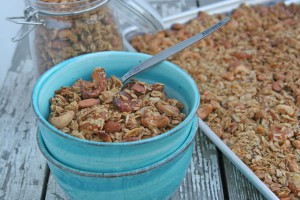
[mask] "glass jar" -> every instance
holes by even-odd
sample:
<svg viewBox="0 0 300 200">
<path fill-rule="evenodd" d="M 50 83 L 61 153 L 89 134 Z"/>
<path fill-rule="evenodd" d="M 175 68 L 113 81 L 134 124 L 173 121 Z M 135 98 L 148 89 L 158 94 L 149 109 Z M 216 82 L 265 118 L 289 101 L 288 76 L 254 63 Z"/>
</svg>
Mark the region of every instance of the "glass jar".
<svg viewBox="0 0 300 200">
<path fill-rule="evenodd" d="M 26 0 L 27 7 L 24 12 L 24 17 L 15 17 L 7 18 L 12 22 L 23 25 L 13 41 L 18 41 L 30 34 L 30 44 L 32 57 L 37 67 L 39 75 L 63 60 L 86 53 L 113 50 L 124 50 L 124 45 L 127 42 L 121 31 L 129 24 L 137 27 L 141 32 L 148 33 L 153 33 L 163 29 L 162 21 L 159 15 L 144 0 Z M 124 22 L 128 22 L 125 26 Z"/>
<path fill-rule="evenodd" d="M 110 50 L 123 50 L 122 36 L 119 30 L 119 25 L 112 8 L 112 4 L 110 0 L 29 0 L 28 3 L 31 9 L 37 10 L 38 12 L 35 16 L 35 20 L 41 22 L 41 25 L 37 25 L 30 34 L 31 53 L 33 58 L 37 65 L 39 74 L 41 74 L 54 65 L 62 61 L 72 57 L 87 53 Z"/>
</svg>

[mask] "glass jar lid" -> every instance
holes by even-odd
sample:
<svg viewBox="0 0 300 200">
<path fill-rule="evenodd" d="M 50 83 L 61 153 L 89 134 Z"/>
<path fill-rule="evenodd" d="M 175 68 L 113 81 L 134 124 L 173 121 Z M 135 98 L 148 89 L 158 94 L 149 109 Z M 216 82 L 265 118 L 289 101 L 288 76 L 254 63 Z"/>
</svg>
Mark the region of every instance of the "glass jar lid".
<svg viewBox="0 0 300 200">
<path fill-rule="evenodd" d="M 113 2 L 113 8 L 115 12 L 119 15 L 121 19 L 124 19 L 132 25 L 137 27 L 144 31 L 149 33 L 153 33 L 164 29 L 162 20 L 159 14 L 146 2 L 142 0 L 79 0 L 66 2 L 56 3 L 52 1 L 48 2 L 39 0 L 26 0 L 26 4 L 29 6 L 24 10 L 24 16 L 20 17 L 14 17 L 6 18 L 10 21 L 14 23 L 21 24 L 22 26 L 16 36 L 11 40 L 18 41 L 22 39 L 38 25 L 44 25 L 43 19 L 39 18 L 39 14 L 46 15 L 62 16 L 69 15 L 78 14 L 90 11 L 104 5 L 108 5 Z M 24 31 L 28 25 L 32 26 L 26 31 Z"/>
<path fill-rule="evenodd" d="M 117 8 L 116 10 L 120 17 L 127 20 L 130 24 L 138 27 L 147 32 L 153 33 L 163 29 L 164 28 L 161 16 L 158 14 L 156 10 L 155 11 L 148 2 L 141 0 L 114 0 L 113 2 Z"/>
<path fill-rule="evenodd" d="M 155 32 L 163 29 L 163 25 L 162 20 L 160 16 L 146 1 L 140 0 L 83 0 L 71 1 L 56 3 L 52 1 L 32 0 L 26 0 L 28 3 L 28 5 L 36 10 L 41 14 L 52 15 L 69 15 L 78 14 L 92 10 L 104 5 L 108 3 L 108 2 L 113 3 L 113 7 L 115 10 L 122 18 L 127 20 L 132 25 L 134 25 L 148 32 Z"/>
<path fill-rule="evenodd" d="M 46 0 L 26 0 L 26 1 L 28 5 L 39 13 L 45 15 L 52 15 L 59 16 L 72 15 L 79 14 L 90 11 L 102 6 L 111 1 L 112 0 L 78 0 L 76 1 L 74 0 L 58 2 Z"/>
</svg>

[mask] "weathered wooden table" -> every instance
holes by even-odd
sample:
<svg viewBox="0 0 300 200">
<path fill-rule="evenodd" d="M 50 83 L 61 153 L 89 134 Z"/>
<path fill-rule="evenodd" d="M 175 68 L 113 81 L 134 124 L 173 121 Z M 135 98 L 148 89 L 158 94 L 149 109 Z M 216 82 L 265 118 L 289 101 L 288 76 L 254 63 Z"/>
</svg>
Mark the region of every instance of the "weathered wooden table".
<svg viewBox="0 0 300 200">
<path fill-rule="evenodd" d="M 1 86 L 0 97 L 0 199 L 10 200 L 57 199 L 62 200 L 67 198 L 59 186 L 55 181 L 49 170 L 45 160 L 40 153 L 36 144 L 36 133 L 37 121 L 34 115 L 31 103 L 31 95 L 32 89 L 37 79 L 35 69 L 30 56 L 28 39 L 25 38 L 16 45 L 15 53 L 11 59 L 12 63 L 7 71 L 2 69 L 1 72 L 6 74 L 5 78 Z M 187 200 L 204 199 L 265 199 L 252 185 L 209 140 L 200 130 L 196 138 L 196 146 L 188 172 L 182 184 L 172 199 L 183 199 Z M 195 8 L 211 1 L 181 0 L 176 1 L 170 0 L 148 0 L 163 16 L 167 16 L 176 13 Z"/>
</svg>

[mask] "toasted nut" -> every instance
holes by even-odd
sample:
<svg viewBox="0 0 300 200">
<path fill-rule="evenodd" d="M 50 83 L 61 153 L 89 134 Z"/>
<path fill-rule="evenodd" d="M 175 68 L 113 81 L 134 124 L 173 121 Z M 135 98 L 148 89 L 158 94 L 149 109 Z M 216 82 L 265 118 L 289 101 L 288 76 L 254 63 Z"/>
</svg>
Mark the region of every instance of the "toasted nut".
<svg viewBox="0 0 300 200">
<path fill-rule="evenodd" d="M 237 66 L 234 70 L 234 74 L 243 73 L 249 74 L 250 73 L 250 69 L 245 65 L 243 64 L 241 64 Z"/>
<path fill-rule="evenodd" d="M 88 133 L 91 133 L 96 132 L 102 130 L 102 129 L 104 125 L 104 120 L 103 118 L 99 118 L 97 119 L 89 119 L 85 121 L 79 123 L 79 129 L 80 131 L 84 131 Z"/>
<path fill-rule="evenodd" d="M 290 140 L 289 139 L 285 139 L 283 142 L 284 147 L 286 148 L 290 148 L 291 144 Z"/>
<path fill-rule="evenodd" d="M 268 114 L 264 111 L 262 110 L 258 110 L 260 111 L 256 112 L 255 117 L 254 115 L 255 120 L 264 119 L 266 119 L 267 115 Z"/>
<path fill-rule="evenodd" d="M 92 99 L 87 99 L 79 101 L 78 104 L 79 108 L 86 108 L 91 106 L 96 105 L 100 103 L 100 100 L 99 99 L 95 99 L 91 98 Z"/>
<path fill-rule="evenodd" d="M 231 72 L 227 72 L 229 73 L 225 73 L 223 76 L 224 79 L 229 81 L 233 81 L 235 78 L 234 74 Z"/>
<path fill-rule="evenodd" d="M 198 116 L 202 119 L 206 119 L 211 113 L 213 110 L 213 106 L 211 104 L 207 104 L 205 105 L 201 105 L 197 112 Z"/>
<path fill-rule="evenodd" d="M 277 141 L 277 142 L 285 140 L 287 137 L 287 130 L 284 129 L 284 128 L 276 126 L 271 126 L 269 130 L 268 135 L 269 139 L 273 141 Z"/>
<path fill-rule="evenodd" d="M 167 116 L 178 116 L 180 114 L 180 110 L 177 107 L 173 106 L 170 105 L 165 102 L 159 101 L 155 104 L 155 105 L 159 111 L 163 113 Z"/>
<path fill-rule="evenodd" d="M 116 91 L 103 91 L 99 97 L 103 103 L 109 103 L 113 101 L 113 99 L 114 95 L 118 92 Z"/>
<path fill-rule="evenodd" d="M 280 92 L 282 89 L 282 87 L 280 83 L 278 82 L 274 82 L 272 85 L 272 89 L 277 92 Z"/>
<path fill-rule="evenodd" d="M 105 142 L 112 142 L 110 135 L 102 131 L 98 132 L 97 133 L 100 139 L 104 141 Z"/>
<path fill-rule="evenodd" d="M 296 161 L 292 160 L 291 159 L 288 163 L 288 165 L 290 172 L 300 172 L 300 168 Z"/>
<path fill-rule="evenodd" d="M 130 95 L 123 91 L 120 91 L 122 92 L 116 94 L 113 99 L 113 104 L 116 108 L 122 112 L 131 112 L 135 110 L 135 109 L 139 109 L 142 105 L 142 102 L 138 99 L 132 98 Z M 123 99 L 122 96 L 124 96 L 128 99 Z"/>
<path fill-rule="evenodd" d="M 105 123 L 103 129 L 104 127 L 105 132 L 109 133 L 113 133 L 121 131 L 121 127 L 122 128 L 120 123 L 119 122 L 115 122 L 110 120 Z"/>
<path fill-rule="evenodd" d="M 274 80 L 278 80 L 277 81 L 279 80 L 284 81 L 285 79 L 285 75 L 282 74 L 278 72 L 274 73 L 273 76 Z"/>
<path fill-rule="evenodd" d="M 138 93 L 144 94 L 145 92 L 146 94 L 146 90 L 145 86 L 139 83 L 135 83 L 132 87 L 131 89 Z"/>
<path fill-rule="evenodd" d="M 289 189 L 290 189 L 296 194 L 299 192 L 300 188 L 300 175 L 295 173 L 294 173 L 291 178 L 291 182 L 289 183 Z M 291 186 L 290 184 L 291 183 Z"/>
<path fill-rule="evenodd" d="M 158 114 L 154 113 L 150 113 L 144 112 L 146 113 L 142 116 L 141 121 L 142 125 L 149 128 L 165 128 L 170 122 L 169 118 L 166 116 L 162 116 Z"/>
<path fill-rule="evenodd" d="M 67 111 L 67 112 L 61 115 L 62 116 L 55 117 L 51 117 L 49 118 L 49 122 L 54 126 L 59 129 L 61 129 L 67 126 L 72 120 L 74 116 L 75 115 L 73 111 Z"/>
<path fill-rule="evenodd" d="M 259 81 L 263 81 L 267 79 L 267 75 L 264 73 L 259 73 L 257 76 L 257 80 Z"/>
<path fill-rule="evenodd" d="M 176 30 L 180 30 L 184 28 L 185 26 L 185 25 L 177 23 L 173 24 L 171 27 L 171 29 Z"/>
<path fill-rule="evenodd" d="M 292 141 L 292 144 L 294 148 L 299 149 L 300 149 L 300 141 L 299 140 L 296 140 Z"/>
<path fill-rule="evenodd" d="M 236 52 L 232 53 L 232 55 L 233 56 L 239 59 L 248 59 L 252 58 L 252 55 L 244 53 L 245 52 Z"/>
<path fill-rule="evenodd" d="M 256 132 L 262 135 L 264 135 L 266 132 L 265 128 L 263 126 L 259 125 L 258 125 L 256 129 Z"/>
<path fill-rule="evenodd" d="M 223 42 L 224 47 L 227 49 L 232 48 L 232 44 L 231 41 L 227 40 Z"/>
<path fill-rule="evenodd" d="M 152 90 L 158 91 L 162 92 L 164 89 L 164 85 L 159 83 L 154 84 L 152 86 Z"/>
<path fill-rule="evenodd" d="M 68 102 L 65 97 L 61 96 L 63 95 L 56 94 L 55 97 L 57 97 L 64 103 L 68 103 Z"/>
<path fill-rule="evenodd" d="M 107 87 L 107 82 L 106 73 L 103 68 L 97 68 L 93 70 L 92 76 L 93 82 L 96 84 L 100 91 L 101 92 L 105 91 Z"/>
<path fill-rule="evenodd" d="M 74 85 L 75 87 L 79 87 L 82 94 L 82 98 L 85 99 L 94 98 L 98 98 L 101 92 L 102 92 L 102 88 L 97 86 L 98 85 L 94 82 L 90 82 L 82 80 L 78 80 Z"/>
</svg>

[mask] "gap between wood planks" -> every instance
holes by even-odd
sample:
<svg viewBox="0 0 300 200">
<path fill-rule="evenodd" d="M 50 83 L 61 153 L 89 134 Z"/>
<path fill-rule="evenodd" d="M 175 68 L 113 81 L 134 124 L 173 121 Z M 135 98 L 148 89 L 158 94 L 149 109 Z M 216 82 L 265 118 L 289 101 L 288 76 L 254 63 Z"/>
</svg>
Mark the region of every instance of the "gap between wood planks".
<svg viewBox="0 0 300 200">
<path fill-rule="evenodd" d="M 228 186 L 226 176 L 224 165 L 224 162 L 222 153 L 217 147 L 217 153 L 220 171 L 221 181 L 223 189 L 224 199 L 229 199 Z"/>
<path fill-rule="evenodd" d="M 50 170 L 47 164 L 46 165 L 45 170 L 44 174 L 45 174 L 43 182 L 42 191 L 40 200 L 44 200 L 46 197 L 48 185 L 50 173 Z"/>
</svg>

